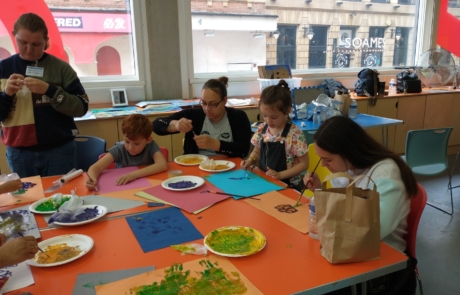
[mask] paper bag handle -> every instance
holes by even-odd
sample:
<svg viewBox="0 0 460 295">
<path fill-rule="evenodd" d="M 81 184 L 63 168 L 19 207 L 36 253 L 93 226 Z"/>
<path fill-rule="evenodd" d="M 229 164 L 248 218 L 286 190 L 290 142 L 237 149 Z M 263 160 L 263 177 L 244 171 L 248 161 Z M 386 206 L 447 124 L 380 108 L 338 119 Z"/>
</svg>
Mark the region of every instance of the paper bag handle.
<svg viewBox="0 0 460 295">
<path fill-rule="evenodd" d="M 357 181 L 365 177 L 369 178 L 370 182 L 371 180 L 374 185 L 373 188 L 374 194 L 377 190 L 377 186 L 376 184 L 370 176 L 366 175 L 361 175 L 357 177 L 346 187 L 346 199 L 345 220 L 349 222 L 351 221 L 352 205 L 353 189 L 355 186 L 356 181 Z M 374 215 L 373 213 L 374 218 L 374 222 L 376 222 L 377 218 L 381 218 L 378 216 L 378 209 L 379 203 L 376 203 L 378 204 L 374 206 Z"/>
<path fill-rule="evenodd" d="M 329 174 L 326 176 L 322 182 L 322 190 L 325 190 L 326 188 L 326 182 L 333 179 L 341 177 L 344 177 L 350 180 L 351 181 L 353 181 L 353 179 L 348 173 L 342 172 L 336 172 L 338 173 Z"/>
</svg>

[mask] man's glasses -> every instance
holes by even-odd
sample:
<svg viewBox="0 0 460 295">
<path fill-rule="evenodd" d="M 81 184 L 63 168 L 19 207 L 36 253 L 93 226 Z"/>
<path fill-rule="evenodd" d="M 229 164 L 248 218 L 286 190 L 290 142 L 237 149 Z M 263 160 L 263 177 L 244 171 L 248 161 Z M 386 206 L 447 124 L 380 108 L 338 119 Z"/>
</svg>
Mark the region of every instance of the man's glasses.
<svg viewBox="0 0 460 295">
<path fill-rule="evenodd" d="M 203 108 L 208 107 L 209 109 L 213 109 L 217 107 L 222 101 L 221 99 L 219 102 L 215 103 L 209 102 L 211 103 L 207 103 L 202 100 L 200 100 L 200 104 Z"/>
</svg>

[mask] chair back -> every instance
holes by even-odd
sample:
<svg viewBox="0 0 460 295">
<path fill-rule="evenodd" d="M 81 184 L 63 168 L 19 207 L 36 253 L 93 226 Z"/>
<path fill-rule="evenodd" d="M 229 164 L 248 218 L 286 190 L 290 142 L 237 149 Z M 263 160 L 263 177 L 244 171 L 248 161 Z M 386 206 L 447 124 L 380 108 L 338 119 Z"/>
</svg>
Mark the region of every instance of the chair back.
<svg viewBox="0 0 460 295">
<path fill-rule="evenodd" d="M 75 140 L 77 147 L 77 169 L 81 169 L 87 171 L 92 164 L 96 163 L 100 155 L 106 151 L 106 141 L 100 138 L 92 136 L 76 136 Z"/>
<path fill-rule="evenodd" d="M 161 147 L 160 145 L 160 150 L 165 158 L 167 163 L 169 160 L 168 158 L 169 154 L 168 149 L 165 147 Z"/>
<path fill-rule="evenodd" d="M 419 222 L 426 204 L 427 202 L 427 196 L 426 192 L 423 187 L 419 184 L 417 184 L 418 188 L 418 192 L 411 200 L 410 207 L 410 211 L 407 218 L 407 233 L 404 237 L 407 244 L 406 249 L 407 252 L 411 257 L 416 258 L 416 239 Z"/>
<path fill-rule="evenodd" d="M 447 157 L 447 148 L 450 135 L 453 128 L 451 127 L 447 127 L 445 128 L 441 128 L 417 130 L 412 130 L 408 131 L 406 140 L 405 161 L 413 171 L 415 174 L 428 175 L 433 175 L 438 174 L 444 171 L 448 168 Z"/>
<path fill-rule="evenodd" d="M 307 170 L 307 174 L 309 172 L 313 172 L 313 171 L 318 163 L 321 159 L 316 153 L 314 147 L 315 147 L 314 143 L 310 143 L 308 147 L 309 162 L 309 166 Z M 320 162 L 315 171 L 315 172 L 319 177 L 321 180 L 331 173 L 327 168 L 322 166 Z M 304 195 L 310 198 L 312 197 L 314 193 L 306 188 Z M 330 188 L 331 187 L 330 182 L 328 182 L 326 187 Z"/>
</svg>

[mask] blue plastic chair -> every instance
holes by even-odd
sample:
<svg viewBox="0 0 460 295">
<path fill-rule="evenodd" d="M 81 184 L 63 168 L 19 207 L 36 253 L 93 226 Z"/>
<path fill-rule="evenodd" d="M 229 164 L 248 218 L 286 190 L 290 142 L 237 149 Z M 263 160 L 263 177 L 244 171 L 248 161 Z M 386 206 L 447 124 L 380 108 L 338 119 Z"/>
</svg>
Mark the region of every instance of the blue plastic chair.
<svg viewBox="0 0 460 295">
<path fill-rule="evenodd" d="M 451 182 L 452 175 L 450 170 L 448 168 L 447 149 L 450 135 L 453 128 L 451 127 L 447 127 L 443 128 L 439 128 L 418 130 L 410 130 L 407 135 L 405 155 L 403 158 L 412 170 L 414 174 L 418 175 L 429 176 L 437 175 L 447 170 L 449 179 L 448 184 L 448 188 L 450 192 L 451 206 L 451 211 L 449 212 L 434 205 L 428 202 L 426 204 L 450 215 L 453 215 L 453 202 Z"/>
<path fill-rule="evenodd" d="M 81 169 L 87 171 L 92 164 L 96 163 L 100 155 L 106 151 L 106 141 L 100 138 L 92 136 L 76 136 L 75 140 L 77 147 L 77 169 Z"/>
</svg>

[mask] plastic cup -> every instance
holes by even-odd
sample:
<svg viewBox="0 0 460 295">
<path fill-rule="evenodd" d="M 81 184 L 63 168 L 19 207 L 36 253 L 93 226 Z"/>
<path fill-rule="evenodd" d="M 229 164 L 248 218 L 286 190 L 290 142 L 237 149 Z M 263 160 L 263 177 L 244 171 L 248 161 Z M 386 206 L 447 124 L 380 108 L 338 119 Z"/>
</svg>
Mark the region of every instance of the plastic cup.
<svg viewBox="0 0 460 295">
<path fill-rule="evenodd" d="M 172 171 L 168 171 L 168 178 L 170 178 L 180 176 L 182 175 L 182 171 L 180 170 L 170 170 Z"/>
</svg>

